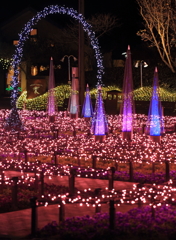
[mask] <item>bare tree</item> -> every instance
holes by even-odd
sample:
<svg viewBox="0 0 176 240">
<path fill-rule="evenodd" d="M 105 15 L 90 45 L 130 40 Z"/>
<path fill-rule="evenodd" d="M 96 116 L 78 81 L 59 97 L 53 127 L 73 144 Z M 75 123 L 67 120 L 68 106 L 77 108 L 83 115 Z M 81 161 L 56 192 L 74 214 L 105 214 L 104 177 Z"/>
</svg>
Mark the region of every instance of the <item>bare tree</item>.
<svg viewBox="0 0 176 240">
<path fill-rule="evenodd" d="M 92 28 L 96 35 L 97 39 L 99 39 L 104 36 L 109 34 L 112 30 L 120 26 L 120 25 L 119 21 L 117 17 L 111 14 L 97 14 L 87 19 L 87 22 L 91 24 Z M 77 22 L 72 20 L 70 24 L 64 29 L 63 30 L 62 38 L 60 38 L 60 41 L 63 41 L 64 44 L 69 46 L 69 48 L 74 47 L 72 48 L 77 48 L 78 46 L 78 24 Z M 94 61 L 94 52 L 91 46 L 90 45 L 90 40 L 87 34 L 85 34 L 85 48 L 84 46 L 85 53 L 85 57 L 87 60 L 86 65 L 90 66 L 86 68 L 90 69 L 92 64 Z"/>
<path fill-rule="evenodd" d="M 94 14 L 96 15 L 92 16 L 88 19 L 87 18 L 87 22 L 91 24 L 92 27 L 94 32 L 96 33 L 96 37 L 99 38 L 108 33 L 115 28 L 120 26 L 119 22 L 116 16 L 115 16 L 111 14 Z M 73 42 L 74 40 L 76 44 L 77 43 L 78 31 L 78 24 L 76 21 L 72 20 L 70 25 L 67 26 L 67 28 L 63 30 L 63 33 L 66 37 L 68 42 Z M 64 40 L 65 42 L 65 37 Z"/>
<path fill-rule="evenodd" d="M 137 32 L 137 35 L 141 36 L 142 40 L 148 42 L 150 47 L 156 47 L 159 54 L 163 62 L 170 68 L 172 72 L 175 72 L 175 59 L 172 53 L 176 45 L 176 38 L 175 40 L 176 29 L 175 4 L 175 0 L 137 0 L 138 4 L 140 8 L 140 13 L 144 21 L 144 23 L 145 29 L 141 30 Z"/>
<path fill-rule="evenodd" d="M 76 54 L 78 50 L 78 22 L 75 20 L 69 20 L 72 22 L 64 28 L 60 28 L 59 31 L 60 34 L 56 33 L 48 34 L 50 35 L 45 38 L 38 36 L 36 41 L 32 41 L 29 38 L 25 43 L 23 54 L 24 58 L 27 63 L 27 66 L 31 66 L 31 64 L 43 63 L 47 62 L 51 55 L 51 53 L 55 61 L 60 60 L 64 53 L 71 54 Z M 107 14 L 97 14 L 87 20 L 92 26 L 97 38 L 101 38 L 106 34 L 110 33 L 111 30 L 119 26 L 118 20 L 115 15 Z M 87 34 L 85 34 L 85 48 L 84 46 L 86 63 L 85 69 L 88 70 L 92 69 L 92 63 L 96 62 L 94 55 L 94 51 L 91 46 L 89 38 Z"/>
<path fill-rule="evenodd" d="M 97 14 L 93 16 L 87 21 L 92 25 L 94 31 L 95 31 L 97 38 L 99 38 L 105 34 L 107 34 L 116 27 L 119 27 L 120 25 L 117 17 L 111 14 Z"/>
</svg>

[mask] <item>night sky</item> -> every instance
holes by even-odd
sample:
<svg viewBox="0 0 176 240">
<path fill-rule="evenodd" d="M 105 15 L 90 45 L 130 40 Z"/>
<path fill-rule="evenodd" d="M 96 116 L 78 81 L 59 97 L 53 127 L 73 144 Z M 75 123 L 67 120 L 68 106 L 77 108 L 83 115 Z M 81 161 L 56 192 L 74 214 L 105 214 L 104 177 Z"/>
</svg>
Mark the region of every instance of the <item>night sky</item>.
<svg viewBox="0 0 176 240">
<path fill-rule="evenodd" d="M 85 16 L 86 18 L 97 13 L 110 13 L 116 15 L 119 20 L 121 26 L 113 31 L 113 35 L 109 36 L 109 40 L 106 40 L 105 45 L 111 43 L 112 48 L 118 45 L 117 55 L 124 51 L 126 51 L 128 45 L 135 48 L 140 44 L 141 40 L 136 34 L 137 31 L 142 28 L 141 19 L 138 10 L 138 6 L 135 0 L 121 0 L 123 1 L 115 0 L 85 0 Z M 1 23 L 6 20 L 10 17 L 19 12 L 27 7 L 31 7 L 37 10 L 37 11 L 41 11 L 45 7 L 52 4 L 63 5 L 74 8 L 74 9 L 78 10 L 78 0 L 42 0 L 42 3 L 40 3 L 36 0 L 26 0 L 19 3 L 21 4 L 17 4 L 17 1 L 13 1 L 10 5 L 8 1 L 4 1 L 1 3 L 0 14 L 0 21 Z"/>
</svg>

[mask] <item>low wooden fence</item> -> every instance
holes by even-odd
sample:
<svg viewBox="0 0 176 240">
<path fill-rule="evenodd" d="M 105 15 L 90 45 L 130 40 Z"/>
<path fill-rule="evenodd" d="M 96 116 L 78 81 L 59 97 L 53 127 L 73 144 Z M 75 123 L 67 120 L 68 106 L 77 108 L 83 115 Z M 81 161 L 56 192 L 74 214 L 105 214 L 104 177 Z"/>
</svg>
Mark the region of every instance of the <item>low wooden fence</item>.
<svg viewBox="0 0 176 240">
<path fill-rule="evenodd" d="M 122 190 L 114 190 L 114 178 L 115 168 L 111 168 L 109 171 L 108 186 L 106 190 L 100 188 L 96 188 L 93 192 L 88 192 L 87 199 L 90 195 L 89 204 L 95 206 L 95 213 L 101 212 L 101 204 L 109 204 L 109 228 L 114 230 L 115 226 L 115 205 L 120 204 L 131 204 L 135 202 L 139 208 L 145 205 L 151 205 L 151 215 L 154 219 L 155 215 L 155 208 L 158 203 L 163 204 L 175 204 L 175 193 L 176 191 L 175 186 L 175 182 L 164 185 L 146 184 L 137 184 L 135 188 L 126 189 Z M 54 201 L 49 200 L 42 197 L 40 197 L 45 195 L 45 191 L 44 182 L 45 175 L 43 171 L 41 171 L 39 177 L 36 173 L 34 176 L 34 181 L 36 189 L 37 194 L 30 199 L 31 211 L 31 234 L 34 238 L 35 234 L 36 236 L 38 223 L 37 216 L 38 203 L 40 203 L 40 206 L 45 204 L 46 202 L 49 204 L 59 204 L 58 219 L 59 224 L 65 220 L 65 204 L 83 203 L 86 196 L 80 197 L 82 193 L 79 190 L 79 197 L 77 197 L 77 193 L 75 190 L 75 169 L 71 169 L 68 177 L 69 193 L 61 195 Z M 14 177 L 9 180 L 11 184 L 12 203 L 14 210 L 17 210 L 18 200 L 18 182 L 25 179 L 21 179 L 18 177 Z M 1 171 L 1 180 L 0 189 L 2 194 L 5 179 L 4 178 L 4 173 L 5 172 Z M 77 198 L 77 201 L 70 201 L 70 199 L 74 199 Z M 145 195 L 146 201 L 142 201 Z"/>
</svg>

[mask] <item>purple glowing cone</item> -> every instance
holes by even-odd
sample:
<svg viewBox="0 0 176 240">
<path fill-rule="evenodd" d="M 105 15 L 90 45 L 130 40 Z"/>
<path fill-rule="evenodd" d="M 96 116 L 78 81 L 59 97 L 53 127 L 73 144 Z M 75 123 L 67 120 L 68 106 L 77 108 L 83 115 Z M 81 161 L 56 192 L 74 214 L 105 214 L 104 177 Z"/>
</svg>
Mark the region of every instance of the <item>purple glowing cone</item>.
<svg viewBox="0 0 176 240">
<path fill-rule="evenodd" d="M 122 121 L 122 132 L 132 132 L 133 130 L 133 118 L 134 110 L 133 91 L 133 83 L 132 72 L 131 53 L 130 48 L 128 45 L 127 54 L 125 65 L 124 79 L 123 84 L 123 88 L 122 103 L 121 107 Z"/>
<path fill-rule="evenodd" d="M 92 117 L 93 113 L 92 103 L 91 100 L 90 96 L 89 87 L 87 83 L 86 91 L 86 95 L 85 97 L 83 106 L 82 111 L 82 116 L 85 117 Z"/>
<path fill-rule="evenodd" d="M 147 133 L 151 136 L 160 136 L 164 131 L 164 126 L 163 119 L 162 108 L 160 99 L 159 94 L 158 71 L 156 67 L 155 69 L 153 83 L 153 88 L 152 93 L 149 110 L 147 124 Z"/>
<path fill-rule="evenodd" d="M 51 56 L 50 65 L 49 77 L 48 92 L 48 100 L 47 105 L 48 115 L 50 116 L 54 116 L 57 111 L 57 104 L 55 96 L 55 91 L 54 89 L 55 85 L 54 72 L 53 59 Z"/>
<path fill-rule="evenodd" d="M 104 105 L 101 92 L 101 90 L 99 87 L 96 100 L 95 109 L 93 115 L 92 121 L 91 130 L 94 135 L 106 135 L 104 134 L 108 133 L 108 124 L 105 113 Z"/>
</svg>

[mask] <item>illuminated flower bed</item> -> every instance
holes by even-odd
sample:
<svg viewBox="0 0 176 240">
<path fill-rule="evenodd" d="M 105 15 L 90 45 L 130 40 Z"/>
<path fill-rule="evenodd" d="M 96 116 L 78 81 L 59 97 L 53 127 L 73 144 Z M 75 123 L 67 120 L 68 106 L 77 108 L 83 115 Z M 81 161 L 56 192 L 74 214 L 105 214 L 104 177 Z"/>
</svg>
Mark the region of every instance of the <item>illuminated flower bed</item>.
<svg viewBox="0 0 176 240">
<path fill-rule="evenodd" d="M 153 173 L 149 174 L 139 172 L 135 171 L 133 175 L 133 181 L 136 182 L 140 183 L 144 183 L 153 184 L 151 183 L 161 184 L 167 181 L 165 179 L 165 175 L 164 171 L 162 172 Z M 114 180 L 121 181 L 129 181 L 130 177 L 129 172 L 125 171 L 116 171 L 114 175 Z M 92 173 L 94 173 L 90 170 L 89 172 L 86 168 L 85 172 L 83 169 L 81 172 L 81 174 L 79 174 L 79 170 L 78 172 L 78 176 L 79 175 L 82 177 L 87 177 L 92 178 Z M 96 178 L 103 179 L 108 179 L 108 172 L 104 173 L 105 172 L 100 173 L 96 174 Z M 176 180 L 176 171 L 170 171 L 170 179 L 175 180 Z"/>
<path fill-rule="evenodd" d="M 15 205 L 15 210 L 12 203 L 12 199 L 11 186 L 7 185 L 4 185 L 3 191 L 1 195 L 0 193 L 0 213 L 9 212 L 11 211 L 24 209 L 29 208 L 31 207 L 30 200 L 33 197 L 38 195 L 38 194 L 35 189 L 34 184 L 35 183 L 31 183 L 27 182 L 29 183 L 19 183 L 18 186 L 18 193 L 17 198 L 18 202 L 16 207 Z M 57 192 L 59 194 L 63 194 L 68 192 L 68 187 L 57 185 L 52 184 L 50 185 L 46 183 L 44 185 L 45 192 L 45 196 L 46 198 L 48 194 L 51 195 L 56 193 Z"/>
<path fill-rule="evenodd" d="M 176 231 L 175 227 L 176 221 L 176 211 L 175 207 L 162 206 L 155 209 L 155 217 L 152 217 L 151 211 L 151 207 L 135 208 L 131 210 L 126 213 L 116 212 L 115 219 L 115 230 L 109 230 L 109 215 L 106 213 L 99 213 L 91 217 L 92 216 L 77 217 L 69 218 L 64 221 L 59 225 L 55 222 L 50 223 L 43 228 L 38 232 L 38 237 L 49 237 L 46 239 L 51 239 L 51 237 L 55 235 L 57 237 L 52 239 L 62 239 L 81 240 L 85 239 L 102 240 L 106 239 L 113 240 L 126 240 L 124 239 L 133 240 L 137 240 L 141 239 L 145 240 L 152 239 L 173 240 L 175 239 Z"/>
<path fill-rule="evenodd" d="M 165 161 L 169 161 L 172 166 L 171 170 L 175 170 L 174 166 L 176 162 L 175 156 L 176 148 L 176 134 L 175 129 L 176 121 L 176 117 L 164 117 L 166 131 L 172 131 L 163 135 L 160 144 L 151 141 L 146 134 L 143 134 L 143 126 L 146 122 L 147 116 L 140 114 L 134 116 L 134 133 L 132 141 L 129 142 L 121 138 L 121 115 L 108 115 L 108 121 L 111 131 L 106 137 L 105 141 L 101 143 L 95 141 L 94 136 L 90 134 L 90 122 L 85 120 L 84 118 L 72 119 L 68 117 L 63 117 L 63 112 L 58 112 L 54 123 L 50 123 L 45 111 L 19 111 L 20 117 L 24 125 L 24 131 L 18 132 L 8 132 L 3 129 L 4 119 L 8 116 L 9 110 L 0 110 L 0 127 L 1 125 L 0 138 L 1 143 L 0 150 L 1 154 L 0 158 L 4 161 L 9 161 L 17 160 L 16 164 L 20 164 L 19 159 L 22 161 L 34 162 L 38 160 L 42 162 L 50 163 L 53 161 L 54 155 L 56 152 L 55 163 L 58 164 L 65 165 L 69 164 L 86 168 L 92 168 L 92 156 L 95 155 L 98 159 L 96 163 L 96 167 L 105 169 L 122 163 L 128 167 L 124 169 L 120 169 L 120 172 L 124 172 L 124 179 L 128 178 L 128 173 L 129 160 L 131 159 L 134 164 L 139 164 L 138 169 L 134 174 L 135 179 L 143 178 L 141 174 L 146 174 L 148 180 L 154 176 L 148 176 L 147 174 L 151 173 L 151 167 L 147 169 L 146 165 L 151 166 L 155 161 L 158 166 L 162 166 L 163 172 L 165 167 Z M 27 151 L 27 160 L 25 157 L 24 151 Z M 160 174 L 160 170 L 157 170 L 155 174 Z M 90 177 L 92 176 L 86 173 L 85 176 Z M 83 172 L 79 172 L 78 175 L 83 175 Z M 137 175 L 138 170 L 143 170 Z M 122 179 L 121 175 L 117 179 Z M 160 175 L 159 179 L 164 179 Z"/>
<path fill-rule="evenodd" d="M 9 110 L 0 111 L 1 128 L 0 135 L 1 146 L 0 147 L 2 168 L 5 161 L 4 168 L 10 169 L 11 165 L 14 169 L 22 171 L 26 169 L 33 172 L 37 161 L 46 160 L 50 165 L 43 163 L 40 169 L 46 170 L 48 175 L 52 176 L 53 172 L 57 175 L 68 175 L 69 171 L 65 163 L 61 164 L 61 157 L 70 160 L 66 163 L 78 163 L 78 155 L 81 163 L 88 161 L 94 155 L 103 159 L 104 163 L 119 164 L 122 163 L 129 165 L 129 159 L 136 163 L 141 164 L 141 169 L 144 163 L 149 165 L 156 162 L 162 165 L 167 161 L 171 164 L 175 164 L 176 140 L 175 123 L 176 125 L 176 117 L 165 117 L 165 127 L 172 131 L 162 136 L 161 144 L 153 142 L 148 137 L 142 130 L 146 122 L 147 116 L 143 115 L 135 115 L 133 140 L 129 141 L 123 140 L 121 136 L 121 120 L 122 116 L 118 115 L 112 116 L 108 115 L 108 122 L 111 127 L 111 131 L 107 136 L 103 143 L 96 142 L 94 138 L 90 133 L 90 123 L 84 119 L 71 119 L 68 117 L 64 117 L 62 112 L 58 112 L 55 123 L 50 123 L 45 112 L 31 111 L 19 111 L 20 117 L 24 125 L 24 131 L 18 132 L 8 132 L 3 129 L 4 119 L 8 116 Z M 125 239 L 138 240 L 146 236 L 146 239 L 158 238 L 163 240 L 174 239 L 175 235 L 174 225 L 175 223 L 175 209 L 171 207 L 163 208 L 156 207 L 155 219 L 151 217 L 151 208 L 131 209 L 131 211 L 125 214 L 119 213 L 116 214 L 116 227 L 114 231 L 110 231 L 108 227 L 109 221 L 108 214 L 98 214 L 93 217 L 85 217 L 70 219 L 65 221 L 59 226 L 55 223 L 48 224 L 39 232 L 39 236 L 49 236 L 59 233 L 60 235 L 55 239 L 73 239 L 82 240 L 86 233 L 86 239 Z M 134 181 L 140 182 L 161 183 L 165 180 L 164 173 L 158 173 L 147 175 L 135 172 L 134 175 Z M 79 167 L 76 176 L 95 177 L 102 177 L 107 178 L 107 171 L 105 168 L 102 175 L 94 169 L 89 175 L 90 165 L 87 169 Z M 120 171 L 115 173 L 115 179 L 126 181 L 129 179 L 129 174 L 125 171 Z M 55 152 L 59 152 L 55 163 L 53 163 L 53 157 Z M 170 171 L 171 178 L 175 180 L 175 171 Z M 59 163 L 63 167 L 62 172 L 58 167 Z M 28 154 L 28 158 L 25 157 L 25 150 Z M 56 192 L 55 185 L 52 192 Z M 97 168 L 100 161 L 97 159 Z"/>
</svg>

